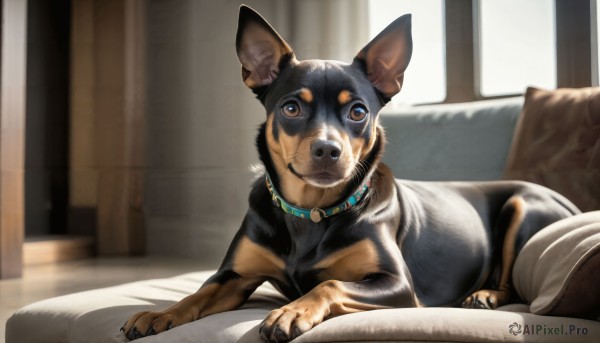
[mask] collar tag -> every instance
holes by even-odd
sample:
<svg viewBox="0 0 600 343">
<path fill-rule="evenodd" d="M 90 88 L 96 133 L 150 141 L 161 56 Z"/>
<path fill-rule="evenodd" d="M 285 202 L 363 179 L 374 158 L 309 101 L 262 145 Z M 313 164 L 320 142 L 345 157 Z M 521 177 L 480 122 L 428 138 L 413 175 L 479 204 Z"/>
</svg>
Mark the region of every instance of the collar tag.
<svg viewBox="0 0 600 343">
<path fill-rule="evenodd" d="M 318 208 L 313 208 L 310 212 L 310 218 L 312 221 L 316 223 L 320 222 L 325 215 L 325 212 L 322 210 Z"/>
</svg>

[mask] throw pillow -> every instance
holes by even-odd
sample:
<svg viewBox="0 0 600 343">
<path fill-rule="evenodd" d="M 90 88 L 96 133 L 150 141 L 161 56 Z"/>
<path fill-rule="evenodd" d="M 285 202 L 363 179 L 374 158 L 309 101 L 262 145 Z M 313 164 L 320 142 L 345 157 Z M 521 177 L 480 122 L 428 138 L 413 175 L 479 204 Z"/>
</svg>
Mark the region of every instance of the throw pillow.
<svg viewBox="0 0 600 343">
<path fill-rule="evenodd" d="M 600 209 L 600 88 L 564 89 L 549 91 L 528 87 L 522 112 L 517 124 L 507 162 L 504 178 L 523 180 L 537 183 L 551 188 L 567 197 L 584 212 Z"/>
</svg>

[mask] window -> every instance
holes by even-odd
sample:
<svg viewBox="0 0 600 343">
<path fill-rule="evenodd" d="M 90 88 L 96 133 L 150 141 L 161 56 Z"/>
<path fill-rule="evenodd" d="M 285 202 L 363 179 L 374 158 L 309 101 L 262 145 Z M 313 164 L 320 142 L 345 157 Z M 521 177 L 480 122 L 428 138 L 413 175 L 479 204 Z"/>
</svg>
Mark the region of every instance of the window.
<svg viewBox="0 0 600 343">
<path fill-rule="evenodd" d="M 403 14 L 412 13 L 413 55 L 409 66 L 406 72 L 402 91 L 392 99 L 391 108 L 408 104 L 422 103 L 441 102 L 445 99 L 446 93 L 444 24 L 443 5 L 443 0 L 369 0 L 369 28 L 370 38 L 373 38 L 390 23 Z"/>
<path fill-rule="evenodd" d="M 477 4 L 477 11 L 478 29 L 476 31 L 478 45 L 479 88 L 482 96 L 493 96 L 522 93 L 527 86 L 536 86 L 551 89 L 556 88 L 556 49 L 554 0 L 479 0 Z"/>
</svg>

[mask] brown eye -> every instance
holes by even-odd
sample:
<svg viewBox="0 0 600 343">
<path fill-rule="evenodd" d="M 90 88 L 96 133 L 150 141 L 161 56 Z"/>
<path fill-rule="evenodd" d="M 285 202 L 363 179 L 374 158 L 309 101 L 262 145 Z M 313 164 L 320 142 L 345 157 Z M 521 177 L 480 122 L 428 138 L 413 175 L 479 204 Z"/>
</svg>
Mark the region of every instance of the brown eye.
<svg viewBox="0 0 600 343">
<path fill-rule="evenodd" d="M 293 101 L 292 101 L 285 103 L 282 107 L 282 111 L 286 116 L 291 117 L 296 117 L 300 115 L 300 108 L 297 102 Z"/>
<path fill-rule="evenodd" d="M 348 116 L 349 118 L 350 119 L 357 122 L 361 121 L 367 116 L 368 112 L 368 111 L 365 106 L 358 104 L 352 107 Z"/>
</svg>

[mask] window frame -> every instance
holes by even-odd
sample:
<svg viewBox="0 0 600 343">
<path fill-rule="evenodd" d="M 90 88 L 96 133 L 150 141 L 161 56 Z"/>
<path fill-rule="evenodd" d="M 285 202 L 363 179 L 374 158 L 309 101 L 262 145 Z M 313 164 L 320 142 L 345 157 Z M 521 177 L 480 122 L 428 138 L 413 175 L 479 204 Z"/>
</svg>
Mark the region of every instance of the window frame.
<svg viewBox="0 0 600 343">
<path fill-rule="evenodd" d="M 562 87 L 588 87 L 592 85 L 592 26 L 591 20 L 592 16 L 591 9 L 592 1 L 555 0 L 557 55 L 557 88 Z"/>
<path fill-rule="evenodd" d="M 600 15 L 598 6 L 600 5 L 599 0 L 591 0 L 590 4 L 591 22 L 591 44 L 592 64 L 591 68 L 592 76 L 592 86 L 600 86 L 600 45 L 599 28 Z"/>
<path fill-rule="evenodd" d="M 597 36 L 597 26 L 600 19 L 593 10 L 600 4 L 598 0 L 583 1 L 563 0 L 555 0 L 556 54 L 556 65 L 557 87 L 587 87 L 599 84 L 597 68 L 599 59 L 597 48 L 600 40 Z M 489 96 L 482 95 L 480 89 L 480 73 L 478 65 L 479 53 L 478 39 L 479 21 L 478 0 L 445 0 L 444 5 L 446 45 L 446 98 L 442 103 L 466 102 L 489 99 L 505 98 L 523 95 L 525 93 L 518 93 Z M 576 44 L 572 45 L 574 37 L 580 37 Z M 569 66 L 578 66 L 571 70 Z"/>
</svg>

